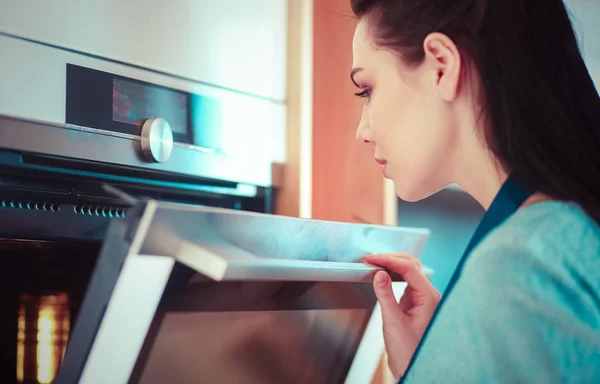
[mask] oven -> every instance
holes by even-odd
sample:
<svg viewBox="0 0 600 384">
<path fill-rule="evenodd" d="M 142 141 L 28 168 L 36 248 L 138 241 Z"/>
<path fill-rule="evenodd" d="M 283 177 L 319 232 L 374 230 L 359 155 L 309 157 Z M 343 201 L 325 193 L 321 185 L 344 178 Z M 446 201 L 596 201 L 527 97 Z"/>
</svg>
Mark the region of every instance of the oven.
<svg viewBox="0 0 600 384">
<path fill-rule="evenodd" d="M 381 317 L 369 282 L 376 269 L 359 262 L 365 252 L 409 252 L 418 256 L 427 238 L 427 231 L 285 218 L 274 215 L 273 198 L 278 186 L 272 166 L 281 159 L 282 133 L 285 129 L 285 107 L 279 102 L 157 71 L 0 33 L 0 52 L 11 52 L 0 61 L 0 180 L 0 383 L 34 383 L 217 382 L 272 383 L 291 382 L 368 383 L 382 352 Z"/>
<path fill-rule="evenodd" d="M 0 52 L 9 52 L 0 63 L 0 196 L 0 383 L 48 383 L 55 379 L 97 262 L 109 225 L 127 221 L 133 203 L 123 196 L 196 206 L 220 207 L 234 210 L 272 213 L 276 184 L 272 176 L 273 146 L 277 131 L 285 128 L 285 115 L 280 104 L 246 94 L 135 66 L 7 35 L 0 33 Z"/>
</svg>

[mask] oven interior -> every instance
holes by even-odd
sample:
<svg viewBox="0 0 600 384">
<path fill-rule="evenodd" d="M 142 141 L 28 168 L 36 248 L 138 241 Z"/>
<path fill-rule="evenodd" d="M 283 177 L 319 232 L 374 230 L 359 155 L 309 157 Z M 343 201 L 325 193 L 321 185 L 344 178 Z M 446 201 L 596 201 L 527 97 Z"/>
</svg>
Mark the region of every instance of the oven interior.
<svg viewBox="0 0 600 384">
<path fill-rule="evenodd" d="M 77 314 L 96 263 L 104 236 L 112 220 L 125 220 L 131 204 L 105 191 L 103 184 L 107 183 L 138 199 L 149 198 L 188 204 L 204 205 L 261 212 L 271 212 L 271 191 L 267 188 L 257 188 L 256 196 L 240 196 L 235 194 L 236 183 L 174 175 L 163 175 L 148 171 L 32 154 L 0 151 L 0 257 L 2 261 L 0 272 L 0 383 L 51 383 L 61 364 L 69 334 L 77 319 Z M 211 187 L 218 187 L 231 193 L 210 193 Z"/>
</svg>

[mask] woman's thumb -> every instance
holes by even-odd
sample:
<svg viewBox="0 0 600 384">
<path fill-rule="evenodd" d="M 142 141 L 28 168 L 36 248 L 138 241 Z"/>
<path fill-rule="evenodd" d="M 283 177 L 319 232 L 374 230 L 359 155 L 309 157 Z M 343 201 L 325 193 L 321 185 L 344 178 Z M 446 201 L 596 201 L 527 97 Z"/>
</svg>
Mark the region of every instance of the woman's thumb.
<svg viewBox="0 0 600 384">
<path fill-rule="evenodd" d="M 393 292 L 391 278 L 385 271 L 379 271 L 375 274 L 373 283 L 376 296 L 380 304 L 384 318 L 388 316 L 398 316 L 399 309 L 397 300 Z"/>
</svg>

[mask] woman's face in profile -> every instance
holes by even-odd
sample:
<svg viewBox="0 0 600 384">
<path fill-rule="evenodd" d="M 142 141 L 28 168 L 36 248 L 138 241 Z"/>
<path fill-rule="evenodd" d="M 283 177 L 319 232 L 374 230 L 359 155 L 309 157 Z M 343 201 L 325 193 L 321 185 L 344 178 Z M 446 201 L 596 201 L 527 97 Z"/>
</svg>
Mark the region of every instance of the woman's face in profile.
<svg viewBox="0 0 600 384">
<path fill-rule="evenodd" d="M 426 56 L 422 64 L 410 67 L 402 63 L 398 54 L 386 48 L 377 47 L 371 38 L 367 19 L 362 19 L 356 29 L 353 42 L 353 80 L 358 87 L 357 94 L 365 99 L 361 120 L 357 132 L 357 138 L 373 147 L 375 158 L 384 163 L 384 175 L 395 182 L 396 190 L 399 197 L 407 201 L 418 201 L 438 191 L 454 181 L 450 165 L 459 152 L 456 148 L 459 141 L 458 117 L 453 102 L 442 96 L 440 91 L 438 62 Z"/>
</svg>

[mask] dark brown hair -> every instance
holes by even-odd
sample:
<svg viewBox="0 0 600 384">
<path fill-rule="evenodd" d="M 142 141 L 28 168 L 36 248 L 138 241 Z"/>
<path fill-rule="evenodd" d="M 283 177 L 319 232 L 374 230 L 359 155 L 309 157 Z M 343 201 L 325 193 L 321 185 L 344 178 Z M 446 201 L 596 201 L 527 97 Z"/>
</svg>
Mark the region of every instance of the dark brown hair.
<svg viewBox="0 0 600 384">
<path fill-rule="evenodd" d="M 597 222 L 600 222 L 600 98 L 582 58 L 568 13 L 562 0 L 351 0 L 352 11 L 359 18 L 368 17 L 372 36 L 377 44 L 397 52 L 403 61 L 409 65 L 418 65 L 424 58 L 423 41 L 431 32 L 440 32 L 452 39 L 467 62 L 477 71 L 481 84 L 482 102 L 487 123 L 484 134 L 487 144 L 502 166 L 526 187 L 535 192 L 540 192 L 558 199 L 579 203 Z"/>
</svg>

